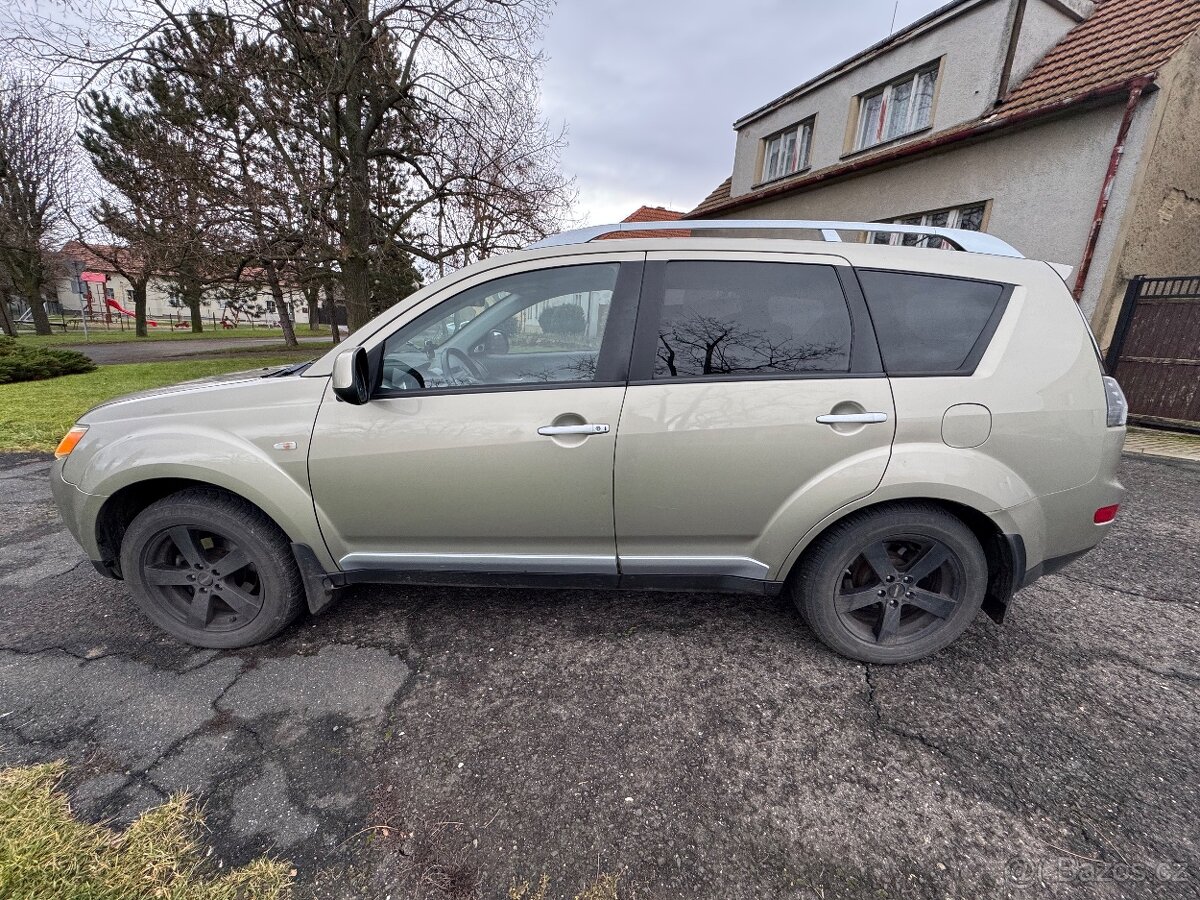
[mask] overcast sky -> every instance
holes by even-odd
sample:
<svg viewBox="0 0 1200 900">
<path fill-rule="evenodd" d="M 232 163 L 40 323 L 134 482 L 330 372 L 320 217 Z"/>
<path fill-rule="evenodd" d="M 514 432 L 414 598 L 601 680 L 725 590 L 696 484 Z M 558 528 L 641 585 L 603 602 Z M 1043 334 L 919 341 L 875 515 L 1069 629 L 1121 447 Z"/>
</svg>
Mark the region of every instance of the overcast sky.
<svg viewBox="0 0 1200 900">
<path fill-rule="evenodd" d="M 570 145 L 562 156 L 565 171 L 576 177 L 580 198 L 577 212 L 587 224 L 619 221 L 642 204 L 689 210 L 731 172 L 734 140 L 732 121 L 888 35 L 896 0 L 674 0 L 560 0 L 544 39 L 548 60 L 543 82 L 545 111 L 552 128 L 567 126 Z M 944 4 L 947 0 L 898 0 L 897 30 Z"/>
</svg>

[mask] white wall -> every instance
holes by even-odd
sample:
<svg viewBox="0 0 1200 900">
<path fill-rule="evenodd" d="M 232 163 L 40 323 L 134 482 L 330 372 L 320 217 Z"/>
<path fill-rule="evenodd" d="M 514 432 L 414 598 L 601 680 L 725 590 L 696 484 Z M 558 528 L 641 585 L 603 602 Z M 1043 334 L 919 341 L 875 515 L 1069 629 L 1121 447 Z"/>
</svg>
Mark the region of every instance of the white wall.
<svg viewBox="0 0 1200 900">
<path fill-rule="evenodd" d="M 810 168 L 815 172 L 840 162 L 846 154 L 847 127 L 858 95 L 922 65 L 944 57 L 931 127 L 914 138 L 979 118 L 992 110 L 1005 52 L 1013 0 L 980 0 L 915 36 L 819 84 L 782 107 L 744 124 L 737 134 L 731 195 L 736 197 L 754 190 L 759 173 L 759 153 L 763 138 L 816 113 Z M 1014 63 L 1015 75 L 1022 76 L 1078 21 L 1043 0 L 1029 0 Z"/>
<path fill-rule="evenodd" d="M 930 156 L 729 212 L 729 218 L 883 220 L 906 214 L 984 200 L 992 201 L 988 231 L 1011 243 L 1026 256 L 1079 266 L 1124 108 L 1119 101 Z M 1093 267 L 1082 301 L 1086 313 L 1094 312 L 1117 230 L 1129 204 L 1130 186 L 1144 146 L 1155 96 L 1148 97 L 1135 118 Z"/>
<path fill-rule="evenodd" d="M 170 306 L 170 285 L 166 280 L 154 278 L 147 287 L 147 317 L 151 319 L 176 320 L 190 320 L 190 313 L 186 308 Z M 104 287 L 114 289 L 116 302 L 131 312 L 134 304 L 131 285 L 122 275 L 109 274 L 107 284 L 92 284 L 93 301 L 91 307 L 93 316 L 104 316 L 106 308 L 102 300 Z M 77 312 L 81 306 L 81 296 L 75 291 L 72 279 L 63 277 L 56 285 L 56 297 L 61 307 L 67 312 Z M 285 291 L 285 297 L 291 300 L 294 320 L 304 324 L 308 323 L 308 302 L 301 291 Z M 209 292 L 201 309 L 204 319 L 211 323 L 213 315 L 220 321 L 224 302 L 213 292 Z M 273 299 L 269 289 L 264 287 L 259 292 L 255 302 L 265 307 Z M 278 321 L 277 313 L 266 312 L 255 321 Z M 114 322 L 121 316 L 116 310 L 110 310 Z M 239 321 L 247 322 L 244 314 Z"/>
</svg>

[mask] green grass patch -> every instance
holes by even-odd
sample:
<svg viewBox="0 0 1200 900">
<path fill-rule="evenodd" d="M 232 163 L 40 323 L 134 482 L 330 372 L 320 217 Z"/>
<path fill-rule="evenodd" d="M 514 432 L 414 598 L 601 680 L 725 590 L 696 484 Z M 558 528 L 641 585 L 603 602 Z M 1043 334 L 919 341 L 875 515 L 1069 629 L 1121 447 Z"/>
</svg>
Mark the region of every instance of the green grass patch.
<svg viewBox="0 0 1200 900">
<path fill-rule="evenodd" d="M 202 817 L 191 797 L 180 794 L 144 813 L 124 833 L 82 822 L 73 817 L 65 794 L 58 788 L 66 767 L 60 763 L 0 770 L 0 897 L 56 900 L 280 900 L 289 896 L 294 869 L 287 863 L 262 857 L 243 867 L 219 871 L 196 839 L 203 825 Z"/>
<path fill-rule="evenodd" d="M 88 343 L 108 343 L 141 341 L 215 339 L 241 338 L 278 339 L 282 342 L 282 332 L 281 328 L 240 326 L 230 329 L 215 327 L 206 322 L 204 332 L 194 333 L 187 329 L 175 329 L 167 327 L 148 328 L 148 335 L 144 338 L 137 337 L 131 323 L 123 330 L 116 327 L 105 329 L 103 325 L 90 324 L 86 343 L 82 329 L 74 328 L 64 333 L 58 331 L 48 336 L 21 333 L 17 339 L 21 343 L 40 346 L 78 345 Z M 298 325 L 295 330 L 298 338 L 323 336 L 330 337 L 330 329 L 321 325 L 317 331 L 310 331 L 307 325 Z"/>
<path fill-rule="evenodd" d="M 52 451 L 62 436 L 84 412 L 101 402 L 136 391 L 173 384 L 192 379 L 267 366 L 298 362 L 302 356 L 277 354 L 263 355 L 239 354 L 232 358 L 172 360 L 104 366 L 93 372 L 19 384 L 0 384 L 0 451 L 29 450 Z"/>
</svg>

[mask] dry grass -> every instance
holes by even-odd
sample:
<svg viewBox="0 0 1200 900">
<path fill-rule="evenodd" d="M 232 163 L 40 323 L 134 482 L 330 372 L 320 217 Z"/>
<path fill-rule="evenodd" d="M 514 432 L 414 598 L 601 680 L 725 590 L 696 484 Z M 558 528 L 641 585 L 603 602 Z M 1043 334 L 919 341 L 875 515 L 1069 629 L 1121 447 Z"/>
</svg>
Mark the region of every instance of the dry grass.
<svg viewBox="0 0 1200 900">
<path fill-rule="evenodd" d="M 142 815 L 124 832 L 82 822 L 73 817 L 66 796 L 58 787 L 66 768 L 60 763 L 0 770 L 0 897 L 45 900 L 280 900 L 289 896 L 293 872 L 289 863 L 261 858 L 243 867 L 216 873 L 196 839 L 202 828 L 202 817 L 190 797 L 180 794 Z"/>
<path fill-rule="evenodd" d="M 619 900 L 618 889 L 618 875 L 605 873 L 598 876 L 582 891 L 575 895 L 574 900 Z M 550 879 L 544 872 L 534 887 L 528 880 L 510 885 L 508 892 L 508 900 L 553 900 L 553 896 L 550 892 Z"/>
</svg>

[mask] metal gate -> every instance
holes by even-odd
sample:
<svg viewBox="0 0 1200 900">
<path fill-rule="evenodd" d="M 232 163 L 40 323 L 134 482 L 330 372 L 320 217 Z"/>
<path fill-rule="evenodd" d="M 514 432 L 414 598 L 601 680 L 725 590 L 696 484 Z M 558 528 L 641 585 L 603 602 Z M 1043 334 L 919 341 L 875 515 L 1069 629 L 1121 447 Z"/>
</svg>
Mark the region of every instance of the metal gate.
<svg viewBox="0 0 1200 900">
<path fill-rule="evenodd" d="M 1117 377 L 1129 401 L 1131 420 L 1200 431 L 1200 279 L 1199 275 L 1176 277 L 1134 277 L 1129 284 L 1106 361 L 1109 372 Z"/>
</svg>

